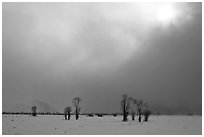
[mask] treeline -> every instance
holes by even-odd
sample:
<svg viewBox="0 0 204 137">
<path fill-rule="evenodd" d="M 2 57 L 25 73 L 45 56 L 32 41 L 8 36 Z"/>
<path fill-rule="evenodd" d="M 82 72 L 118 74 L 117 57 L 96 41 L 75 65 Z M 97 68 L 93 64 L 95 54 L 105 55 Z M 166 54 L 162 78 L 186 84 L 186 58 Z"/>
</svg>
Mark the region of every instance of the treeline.
<svg viewBox="0 0 204 137">
<path fill-rule="evenodd" d="M 123 117 L 122 121 L 123 120 L 124 122 L 128 121 L 128 115 L 131 115 L 132 120 L 134 121 L 136 116 L 138 117 L 138 121 L 141 122 L 143 118 L 144 123 L 145 122 L 147 122 L 149 117 L 151 113 L 150 109 L 147 103 L 142 100 L 135 99 L 131 97 L 127 97 L 129 96 L 127 94 L 123 94 L 125 95 L 122 95 L 122 99 L 120 103 Z M 19 115 L 17 114 L 26 115 L 30 115 L 34 116 L 41 115 L 64 115 L 64 119 L 66 120 L 70 120 L 71 116 L 71 115 L 75 115 L 76 120 L 80 119 L 79 118 L 79 115 L 83 115 L 84 114 L 80 114 L 80 109 L 81 111 L 80 104 L 82 100 L 80 97 L 77 97 L 73 98 L 73 107 L 74 109 L 72 113 L 72 107 L 70 106 L 65 107 L 64 109 L 64 113 L 54 112 L 55 113 L 47 112 L 37 112 L 37 106 L 32 106 L 31 108 L 31 112 L 3 112 L 3 114 L 12 114 Z M 95 115 L 99 117 L 102 117 L 107 114 L 103 113 L 83 113 L 88 117 L 92 117 Z M 112 114 L 115 118 L 118 114 L 116 113 L 112 113 L 111 116 Z"/>
<path fill-rule="evenodd" d="M 100 118 L 101 114 L 103 116 L 111 116 L 109 115 L 115 116 L 122 115 L 122 113 L 82 113 L 79 115 L 82 115 L 87 116 L 87 117 L 91 115 L 95 116 L 99 116 Z M 3 113 L 2 111 L 2 114 L 11 115 L 32 115 L 32 112 L 8 112 L 4 111 Z M 36 112 L 38 116 L 39 115 L 64 115 L 64 113 L 62 112 Z M 71 113 L 71 115 L 76 115 L 73 113 Z"/>
</svg>

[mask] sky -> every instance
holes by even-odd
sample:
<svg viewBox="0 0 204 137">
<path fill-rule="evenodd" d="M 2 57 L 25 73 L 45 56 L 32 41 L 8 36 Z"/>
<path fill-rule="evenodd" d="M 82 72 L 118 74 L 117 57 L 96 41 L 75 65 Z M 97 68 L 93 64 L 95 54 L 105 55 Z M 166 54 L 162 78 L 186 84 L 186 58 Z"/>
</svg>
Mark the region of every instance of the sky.
<svg viewBox="0 0 204 137">
<path fill-rule="evenodd" d="M 61 112 L 65 106 L 72 106 L 72 99 L 77 96 L 82 97 L 81 107 L 83 112 L 120 112 L 120 102 L 123 94 L 127 94 L 132 97 L 138 99 L 142 99 L 152 105 L 162 105 L 173 109 L 184 109 L 192 113 L 201 114 L 202 110 L 202 3 L 10 3 L 2 3 L 2 105 L 3 109 L 19 103 L 25 104 L 35 100 L 40 100 L 49 104 Z"/>
</svg>

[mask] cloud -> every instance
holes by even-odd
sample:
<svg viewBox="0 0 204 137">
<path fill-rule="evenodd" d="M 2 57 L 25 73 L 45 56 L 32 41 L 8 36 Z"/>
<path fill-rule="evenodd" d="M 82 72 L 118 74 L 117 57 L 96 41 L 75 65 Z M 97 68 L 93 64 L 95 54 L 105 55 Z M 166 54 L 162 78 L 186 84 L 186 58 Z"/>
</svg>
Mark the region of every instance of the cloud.
<svg viewBox="0 0 204 137">
<path fill-rule="evenodd" d="M 82 3 L 79 4 L 75 3 L 56 3 L 58 4 L 50 3 L 49 4 L 43 3 L 42 4 L 36 3 L 33 4 L 29 3 L 22 3 L 24 4 L 13 3 L 9 4 L 7 2 L 4 6 L 3 11 L 5 15 L 4 22 L 4 26 L 5 30 L 4 37 L 8 37 L 12 34 L 14 39 L 20 41 L 20 43 L 16 43 L 16 46 L 22 47 L 23 53 L 30 58 L 32 62 L 42 62 L 42 64 L 46 62 L 53 63 L 53 69 L 65 68 L 62 70 L 55 70 L 60 71 L 73 70 L 79 67 L 83 67 L 83 70 L 92 72 L 101 68 L 107 69 L 115 67 L 119 65 L 130 58 L 142 44 L 154 28 L 158 25 L 155 17 L 158 10 L 163 4 L 148 4 L 112 3 L 110 4 L 106 3 L 102 4 Z M 6 23 L 11 22 L 10 25 Z"/>
<path fill-rule="evenodd" d="M 184 41 L 186 37 L 185 32 L 190 32 L 185 30 L 190 24 L 194 24 L 197 18 L 201 13 L 200 9 L 202 4 L 186 3 L 169 3 L 174 9 L 177 15 L 167 25 L 163 25 L 158 18 L 158 10 L 167 3 L 71 3 L 3 3 L 3 60 L 3 96 L 7 96 L 11 100 L 13 91 L 16 91 L 16 99 L 18 95 L 19 100 L 24 96 L 28 98 L 36 97 L 37 100 L 39 96 L 45 98 L 47 93 L 51 94 L 48 98 L 56 97 L 63 98 L 62 101 L 66 102 L 65 94 L 71 98 L 77 92 L 84 95 L 91 91 L 90 96 L 94 91 L 102 93 L 104 87 L 110 88 L 114 93 L 109 93 L 113 96 L 115 92 L 121 90 L 122 87 L 132 87 L 131 92 L 135 87 L 135 75 L 142 74 L 141 78 L 145 79 L 143 71 L 151 68 L 158 59 L 155 57 L 152 64 L 140 68 L 141 62 L 148 62 L 148 59 L 152 57 L 154 53 L 161 53 L 156 51 L 167 45 L 174 51 L 175 47 L 171 48 L 169 43 L 162 42 L 161 38 L 166 39 L 172 38 L 171 41 L 180 41 L 172 36 L 176 32 L 184 37 Z M 122 68 L 126 72 L 131 69 L 128 75 L 123 76 Z M 154 78 L 158 74 L 162 73 L 156 71 Z M 91 82 L 96 82 L 94 87 Z M 156 41 L 157 39 L 158 43 L 150 43 Z M 160 58 L 165 58 L 163 54 Z M 130 82 L 131 75 L 133 78 Z M 55 93 L 57 90 L 60 94 Z"/>
</svg>

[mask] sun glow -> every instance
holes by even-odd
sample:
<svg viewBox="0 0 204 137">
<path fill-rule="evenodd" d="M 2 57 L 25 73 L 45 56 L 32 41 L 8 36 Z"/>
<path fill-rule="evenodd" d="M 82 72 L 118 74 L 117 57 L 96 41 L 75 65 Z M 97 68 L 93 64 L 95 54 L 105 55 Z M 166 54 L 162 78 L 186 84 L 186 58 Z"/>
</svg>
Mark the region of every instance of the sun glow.
<svg viewBox="0 0 204 137">
<path fill-rule="evenodd" d="M 174 23 L 175 19 L 176 19 L 177 13 L 173 5 L 167 4 L 165 5 L 163 5 L 158 9 L 157 16 L 158 21 L 163 25 L 168 25 L 172 23 Z"/>
</svg>

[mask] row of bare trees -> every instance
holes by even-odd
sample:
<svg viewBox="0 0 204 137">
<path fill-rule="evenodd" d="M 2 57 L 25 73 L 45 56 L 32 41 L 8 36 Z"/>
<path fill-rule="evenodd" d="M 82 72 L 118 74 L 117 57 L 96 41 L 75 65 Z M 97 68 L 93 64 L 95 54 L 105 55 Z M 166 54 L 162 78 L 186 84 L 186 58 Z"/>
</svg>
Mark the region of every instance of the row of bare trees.
<svg viewBox="0 0 204 137">
<path fill-rule="evenodd" d="M 151 112 L 149 108 L 147 103 L 142 100 L 138 100 L 127 96 L 129 95 L 125 94 L 123 96 L 122 94 L 121 108 L 123 112 L 123 122 L 128 121 L 128 115 L 130 112 L 130 108 L 131 110 L 132 121 L 133 120 L 135 120 L 135 113 L 136 113 L 133 108 L 134 105 L 136 109 L 138 117 L 138 121 L 141 122 L 142 120 L 142 115 L 144 115 L 144 121 L 147 122 L 148 120 L 148 118 Z M 81 98 L 79 97 L 75 97 L 73 100 L 73 105 L 75 108 L 75 117 L 77 121 L 79 118 L 80 106 Z M 71 116 L 71 112 L 72 110 L 71 106 L 67 106 L 64 110 L 65 121 L 66 120 L 70 120 Z M 37 108 L 38 107 L 34 106 L 32 108 L 32 116 L 36 116 L 37 114 L 36 110 Z"/>
<path fill-rule="evenodd" d="M 130 110 L 130 107 L 132 111 L 131 112 L 132 120 L 135 120 L 135 112 L 133 108 L 131 108 L 131 106 L 136 106 L 136 109 L 138 117 L 138 121 L 141 122 L 142 120 L 142 115 L 144 115 L 144 122 L 147 122 L 148 120 L 148 118 L 151 112 L 149 108 L 147 103 L 142 100 L 138 100 L 131 97 L 127 97 L 129 96 L 127 94 L 123 94 L 125 95 L 122 95 L 121 108 L 123 112 L 123 120 L 124 122 L 128 120 L 127 118 Z"/>
<path fill-rule="evenodd" d="M 79 117 L 80 108 L 79 104 L 80 106 L 81 98 L 79 97 L 75 97 L 73 100 L 73 105 L 75 108 L 75 117 L 77 121 Z M 65 121 L 66 120 L 70 120 L 71 116 L 71 110 L 72 112 L 71 106 L 67 106 L 64 110 Z M 68 119 L 67 117 L 68 115 Z"/>
</svg>

